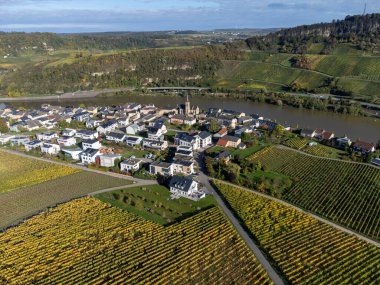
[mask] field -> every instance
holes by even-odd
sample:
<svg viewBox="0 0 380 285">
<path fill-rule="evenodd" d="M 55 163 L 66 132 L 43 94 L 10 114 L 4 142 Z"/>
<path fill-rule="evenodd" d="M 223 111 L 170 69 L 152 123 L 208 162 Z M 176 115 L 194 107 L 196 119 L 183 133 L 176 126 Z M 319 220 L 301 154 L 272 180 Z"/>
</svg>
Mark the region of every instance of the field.
<svg viewBox="0 0 380 285">
<path fill-rule="evenodd" d="M 232 157 L 238 156 L 241 159 L 243 159 L 255 153 L 264 148 L 264 146 L 260 145 L 254 145 L 256 146 L 249 147 L 245 149 L 239 149 L 231 148 L 227 148 L 228 153 L 229 152 Z M 225 148 L 217 146 L 215 146 L 206 150 L 206 153 L 211 156 L 214 157 L 219 153 L 224 151 L 225 150 L 226 150 Z"/>
<path fill-rule="evenodd" d="M 13 191 L 0 194 L 0 228 L 3 228 L 19 220 L 34 214 L 50 206 L 70 200 L 95 191 L 130 184 L 129 180 L 115 178 L 110 176 L 83 171 L 38 184 L 23 188 Z"/>
<path fill-rule="evenodd" d="M 64 204 L 30 219 L 18 226 L 0 234 L 1 257 L 0 262 L 0 280 L 7 284 L 170 284 L 271 284 L 267 274 L 222 214 L 216 207 L 200 213 L 177 224 L 165 228 L 91 198 L 87 197 Z"/>
<path fill-rule="evenodd" d="M 331 158 L 342 158 L 347 157 L 347 153 L 341 150 L 339 150 L 335 148 L 323 145 L 318 143 L 317 145 L 313 146 L 306 146 L 303 150 L 304 152 L 317 156 Z"/>
<path fill-rule="evenodd" d="M 297 137 L 293 137 L 295 138 L 291 138 L 284 142 L 284 146 L 285 145 L 292 148 L 299 150 L 303 149 L 311 140 L 309 139 Z"/>
<path fill-rule="evenodd" d="M 369 237 L 376 240 L 380 240 L 380 169 L 368 165 L 308 156 L 294 151 L 277 147 L 267 148 L 250 157 L 251 161 L 259 162 L 269 170 L 277 172 L 290 176 L 294 182 L 292 187 L 284 192 L 282 198 L 300 207 L 324 217 Z"/>
<path fill-rule="evenodd" d="M 380 284 L 380 249 L 353 236 L 336 229 L 292 208 L 258 195 L 253 192 L 239 189 L 219 182 L 215 182 L 220 192 L 249 231 L 265 250 L 286 277 L 290 284 L 314 284 L 318 285 L 329 284 Z"/>
<path fill-rule="evenodd" d="M 171 200 L 169 191 L 166 187 L 158 185 L 151 185 L 153 186 L 136 187 L 99 194 L 94 197 L 102 201 L 135 214 L 143 217 L 148 220 L 155 222 L 162 225 L 166 225 L 183 219 L 192 215 L 202 210 L 215 206 L 215 202 L 211 196 L 209 196 L 196 202 L 185 198 Z"/>
<path fill-rule="evenodd" d="M 0 151 L 0 158 L 1 162 L 0 167 L 0 193 L 10 191 L 18 188 L 36 184 L 61 177 L 81 171 L 76 169 L 36 160 L 31 158 L 27 158 L 15 155 Z"/>
</svg>

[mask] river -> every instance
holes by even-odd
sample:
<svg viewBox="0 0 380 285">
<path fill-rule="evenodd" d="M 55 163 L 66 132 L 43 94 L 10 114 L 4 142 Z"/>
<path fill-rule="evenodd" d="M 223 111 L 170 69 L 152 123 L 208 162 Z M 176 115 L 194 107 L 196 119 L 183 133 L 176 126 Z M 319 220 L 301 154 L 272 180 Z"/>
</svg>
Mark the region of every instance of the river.
<svg viewBox="0 0 380 285">
<path fill-rule="evenodd" d="M 205 110 L 212 107 L 241 111 L 247 114 L 259 114 L 283 124 L 288 124 L 294 127 L 305 128 L 322 128 L 333 132 L 339 136 L 347 135 L 353 140 L 358 138 L 375 143 L 380 139 L 380 119 L 364 117 L 356 117 L 334 113 L 303 109 L 299 109 L 285 106 L 281 107 L 264 103 L 253 102 L 249 100 L 225 98 L 218 98 L 207 96 L 199 96 L 195 95 L 190 97 L 191 104 L 196 105 Z M 42 103 L 57 104 L 65 106 L 82 104 L 103 106 L 124 104 L 130 102 L 135 102 L 143 104 L 154 104 L 157 106 L 173 106 L 184 103 L 185 98 L 180 96 L 173 96 L 158 94 L 153 95 L 133 95 L 115 96 L 73 99 L 36 101 L 30 102 L 23 101 L 10 103 L 15 106 L 32 107 L 40 106 Z"/>
</svg>

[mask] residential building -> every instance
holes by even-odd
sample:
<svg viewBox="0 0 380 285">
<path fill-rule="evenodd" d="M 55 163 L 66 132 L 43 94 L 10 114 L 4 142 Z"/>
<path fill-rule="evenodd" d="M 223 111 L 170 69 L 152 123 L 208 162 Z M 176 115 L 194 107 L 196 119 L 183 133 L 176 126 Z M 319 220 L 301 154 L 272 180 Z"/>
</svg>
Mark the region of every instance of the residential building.
<svg viewBox="0 0 380 285">
<path fill-rule="evenodd" d="M 78 130 L 75 135 L 75 137 L 79 138 L 83 140 L 90 140 L 97 139 L 99 137 L 99 133 L 97 131 L 89 130 Z"/>
<path fill-rule="evenodd" d="M 37 139 L 39 140 L 46 141 L 50 141 L 54 139 L 58 138 L 58 134 L 54 132 L 43 132 L 45 133 L 40 133 L 36 135 Z"/>
<path fill-rule="evenodd" d="M 200 148 L 200 138 L 197 136 L 193 136 L 186 133 L 177 133 L 174 140 L 175 140 L 175 144 L 179 145 L 180 146 L 189 146 L 193 148 L 193 150 L 196 150 Z"/>
<path fill-rule="evenodd" d="M 173 171 L 173 166 L 171 163 L 161 162 L 154 162 L 150 164 L 149 168 L 149 172 L 154 175 L 171 176 L 173 175 L 174 169 Z"/>
<path fill-rule="evenodd" d="M 84 164 L 88 164 L 95 163 L 96 161 L 96 157 L 100 155 L 100 153 L 98 149 L 87 148 L 87 149 L 82 152 L 80 156 L 81 158 L 81 162 Z"/>
<path fill-rule="evenodd" d="M 47 143 L 43 143 L 41 146 L 41 152 L 44 153 L 51 155 L 57 155 L 60 151 L 61 149 L 59 145 L 57 144 Z"/>
<path fill-rule="evenodd" d="M 217 139 L 227 135 L 228 134 L 228 130 L 226 126 L 225 128 L 224 125 L 217 133 L 213 135 L 214 138 L 218 138 Z"/>
<path fill-rule="evenodd" d="M 122 156 L 118 154 L 104 154 L 99 156 L 98 157 L 100 166 L 105 167 L 111 167 L 115 166 L 115 161 L 119 159 L 121 159 Z"/>
<path fill-rule="evenodd" d="M 81 155 L 83 151 L 83 150 L 79 148 L 74 148 L 76 149 L 64 149 L 60 150 L 66 155 L 69 156 L 74 160 L 79 160 L 81 159 Z"/>
<path fill-rule="evenodd" d="M 39 140 L 35 140 L 28 142 L 24 144 L 25 149 L 26 151 L 30 151 L 41 147 L 43 143 L 43 141 Z"/>
<path fill-rule="evenodd" d="M 118 143 L 120 143 L 124 141 L 126 137 L 127 136 L 123 133 L 117 132 L 111 132 L 106 136 L 106 140 L 111 141 Z"/>
<path fill-rule="evenodd" d="M 100 149 L 102 146 L 100 142 L 101 141 L 95 140 L 83 140 L 82 143 L 82 148 L 83 150 L 90 149 Z"/>
<path fill-rule="evenodd" d="M 173 162 L 173 172 L 176 173 L 181 173 L 189 175 L 194 173 L 194 162 L 189 160 L 181 160 Z"/>
<path fill-rule="evenodd" d="M 301 132 L 301 136 L 304 137 L 308 138 L 312 138 L 314 137 L 316 133 L 315 130 L 307 129 L 302 129 Z"/>
<path fill-rule="evenodd" d="M 206 196 L 204 192 L 203 192 L 198 189 L 199 187 L 198 182 L 195 181 L 191 178 L 184 177 L 180 176 L 174 176 L 170 181 L 169 185 L 170 191 L 173 195 L 171 195 L 175 198 L 184 197 L 196 201 Z"/>
<path fill-rule="evenodd" d="M 8 135 L 4 134 L 6 135 L 1 135 L 0 138 L 0 144 L 3 145 L 8 143 L 9 141 L 10 143 L 10 140 L 15 138 L 17 136 L 13 135 Z"/>
<path fill-rule="evenodd" d="M 364 154 L 375 151 L 375 145 L 372 143 L 365 142 L 365 141 L 358 140 L 353 143 L 352 144 L 353 150 L 356 152 L 360 152 Z"/>
<path fill-rule="evenodd" d="M 116 120 L 111 120 L 102 124 L 96 129 L 99 134 L 106 134 L 116 129 L 117 128 L 117 124 Z"/>
<path fill-rule="evenodd" d="M 74 129 L 66 129 L 62 131 L 61 134 L 63 136 L 67 137 L 71 137 L 75 136 L 75 135 L 77 131 Z"/>
<path fill-rule="evenodd" d="M 129 159 L 122 161 L 120 164 L 120 170 L 123 171 L 127 172 L 138 171 L 142 162 L 142 160 L 136 159 Z"/>
<path fill-rule="evenodd" d="M 239 137 L 231 136 L 227 135 L 219 139 L 216 145 L 219 146 L 224 147 L 241 148 L 245 148 L 245 147 L 244 143 L 243 145 L 240 138 Z"/>
<path fill-rule="evenodd" d="M 197 136 L 199 140 L 199 144 L 200 148 L 204 148 L 209 146 L 212 145 L 212 134 L 206 131 L 201 131 Z"/>
<path fill-rule="evenodd" d="M 124 140 L 127 146 L 137 146 L 141 145 L 143 139 L 142 137 L 134 136 L 128 136 L 130 135 L 126 136 Z"/>
<path fill-rule="evenodd" d="M 16 145 L 21 146 L 19 145 L 24 145 L 30 141 L 30 138 L 26 136 L 17 136 L 13 138 L 10 141 L 11 145 Z"/>
<path fill-rule="evenodd" d="M 57 142 L 59 145 L 67 147 L 76 145 L 76 143 L 77 143 L 75 138 L 74 137 L 66 136 L 62 136 L 64 137 L 59 137 L 57 140 Z"/>
<path fill-rule="evenodd" d="M 142 146 L 146 148 L 156 149 L 159 150 L 164 150 L 168 148 L 168 142 L 163 140 L 157 140 L 147 139 L 143 139 Z"/>
</svg>

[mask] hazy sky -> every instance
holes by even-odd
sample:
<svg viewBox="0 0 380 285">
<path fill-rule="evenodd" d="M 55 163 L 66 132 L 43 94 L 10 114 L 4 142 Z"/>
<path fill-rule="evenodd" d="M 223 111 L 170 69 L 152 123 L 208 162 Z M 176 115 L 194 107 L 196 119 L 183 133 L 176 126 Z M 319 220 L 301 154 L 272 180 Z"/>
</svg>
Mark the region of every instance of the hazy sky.
<svg viewBox="0 0 380 285">
<path fill-rule="evenodd" d="M 0 0 L 0 31 L 43 31 L 66 32 L 107 31 L 123 31 L 184 30 L 188 29 L 201 30 L 220 28 L 259 28 L 284 27 L 342 19 L 347 15 L 362 14 L 364 9 L 364 3 L 367 3 L 367 13 L 373 13 L 380 12 L 380 0 L 310 0 L 306 1 L 294 0 L 285 1 L 277 0 L 117 0 Z"/>
</svg>

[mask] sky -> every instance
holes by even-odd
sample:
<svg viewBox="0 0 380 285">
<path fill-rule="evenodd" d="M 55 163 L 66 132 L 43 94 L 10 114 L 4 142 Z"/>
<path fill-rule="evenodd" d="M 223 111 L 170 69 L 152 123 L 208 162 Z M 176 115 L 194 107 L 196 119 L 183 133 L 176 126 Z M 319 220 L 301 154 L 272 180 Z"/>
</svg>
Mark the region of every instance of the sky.
<svg viewBox="0 0 380 285">
<path fill-rule="evenodd" d="M 306 1 L 294 0 L 283 1 L 279 0 L 123 0 L 0 0 L 0 31 L 53 32 L 63 33 L 82 32 L 127 31 L 189 30 L 209 30 L 223 28 L 279 28 L 290 27 L 298 25 L 332 21 L 334 19 L 342 19 L 347 15 L 354 15 L 363 13 L 365 3 L 367 3 L 367 13 L 375 13 L 380 12 L 380 0 L 310 0 Z"/>
</svg>

